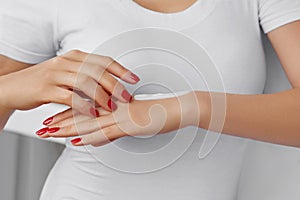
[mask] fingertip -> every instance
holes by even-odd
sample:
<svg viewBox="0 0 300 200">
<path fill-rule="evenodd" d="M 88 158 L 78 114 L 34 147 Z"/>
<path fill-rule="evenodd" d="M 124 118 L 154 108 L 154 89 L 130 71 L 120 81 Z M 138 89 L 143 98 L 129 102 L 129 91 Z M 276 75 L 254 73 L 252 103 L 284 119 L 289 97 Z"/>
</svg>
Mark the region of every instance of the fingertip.
<svg viewBox="0 0 300 200">
<path fill-rule="evenodd" d="M 54 117 L 52 117 L 54 116 L 50 117 L 43 121 L 43 125 L 47 126 L 51 125 L 51 124 L 53 121 Z"/>
<path fill-rule="evenodd" d="M 45 134 L 45 132 L 46 134 L 49 128 L 47 127 L 45 127 L 41 129 L 37 131 L 36 130 L 36 135 L 40 136 Z"/>
<path fill-rule="evenodd" d="M 76 138 L 71 140 L 72 145 L 77 146 L 83 145 L 82 144 L 82 138 Z"/>
<path fill-rule="evenodd" d="M 107 104 L 109 108 L 111 111 L 115 111 L 117 109 L 117 105 L 111 100 L 113 99 L 109 99 L 108 103 Z"/>
<path fill-rule="evenodd" d="M 140 81 L 140 79 L 136 74 L 132 73 L 130 73 L 130 78 L 136 82 L 136 83 Z"/>
<path fill-rule="evenodd" d="M 96 108 L 92 107 L 90 109 L 90 114 L 94 117 L 100 117 L 100 113 L 99 112 Z"/>
<path fill-rule="evenodd" d="M 129 83 L 134 84 L 138 83 L 140 80 L 140 78 L 135 74 L 129 71 L 129 72 L 125 74 L 122 78 L 123 80 Z"/>
<path fill-rule="evenodd" d="M 127 90 L 123 90 L 121 94 L 122 97 L 126 102 L 130 102 L 132 98 L 132 96 Z"/>
</svg>

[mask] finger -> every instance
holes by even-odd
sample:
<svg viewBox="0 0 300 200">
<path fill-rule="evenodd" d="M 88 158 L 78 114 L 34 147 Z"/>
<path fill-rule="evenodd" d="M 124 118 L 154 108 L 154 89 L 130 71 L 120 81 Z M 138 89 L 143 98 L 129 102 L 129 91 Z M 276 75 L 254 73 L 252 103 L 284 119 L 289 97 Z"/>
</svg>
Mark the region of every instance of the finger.
<svg viewBox="0 0 300 200">
<path fill-rule="evenodd" d="M 73 73 L 84 74 L 87 76 L 91 77 L 109 93 L 113 96 L 119 100 L 123 102 L 128 102 L 130 101 L 132 97 L 122 84 L 114 77 L 108 72 L 97 66 L 89 64 L 86 64 L 81 67 L 78 72 Z"/>
<path fill-rule="evenodd" d="M 45 126 L 49 126 L 53 124 L 55 124 L 60 121 L 64 120 L 64 119 L 73 117 L 74 115 L 78 113 L 79 112 L 73 109 L 70 108 L 66 110 L 56 114 L 55 115 L 48 118 L 43 121 L 43 123 Z"/>
<path fill-rule="evenodd" d="M 78 122 L 76 123 L 90 119 L 92 119 L 92 117 L 80 114 L 79 112 L 71 108 L 68 109 L 62 112 L 55 114 L 55 115 L 48 118 L 43 122 L 44 125 L 49 127 L 52 126 L 57 127 L 67 126 L 75 122 Z M 98 111 L 100 116 L 105 116 L 111 114 L 111 112 L 109 112 L 99 107 L 95 109 L 99 110 Z"/>
<path fill-rule="evenodd" d="M 81 80 L 77 80 L 80 76 L 86 80 L 87 80 L 89 76 L 93 80 L 104 88 L 103 92 L 107 92 L 113 95 L 114 97 L 123 102 L 128 102 L 130 101 L 132 97 L 122 84 L 114 77 L 113 78 L 112 74 L 107 71 L 106 71 L 104 67 L 100 67 L 97 65 L 89 63 L 84 63 L 80 66 L 79 63 L 74 63 L 74 61 L 65 61 L 65 63 L 63 63 L 67 66 L 65 68 L 70 75 L 69 76 L 70 81 L 74 80 L 74 83 L 71 82 L 67 84 L 74 86 L 75 84 L 75 80 L 79 81 Z M 60 75 L 61 78 L 63 72 L 59 71 L 58 75 L 61 74 L 61 77 Z"/>
<path fill-rule="evenodd" d="M 84 135 L 82 137 L 78 138 L 76 138 L 71 141 L 74 146 L 92 145 L 93 146 L 101 146 L 103 145 L 111 142 L 126 135 L 119 129 L 117 125 L 113 125 L 98 131 L 94 132 L 90 134 Z"/>
<path fill-rule="evenodd" d="M 48 135 L 52 137 L 69 137 L 81 135 L 89 134 L 91 133 L 112 125 L 114 124 L 114 120 L 113 120 L 112 116 L 105 116 L 100 118 L 90 119 L 78 122 L 76 121 L 73 123 L 67 126 L 50 127 L 49 132 L 48 130 Z M 51 133 L 51 129 L 56 130 L 52 132 Z"/>
<path fill-rule="evenodd" d="M 95 54 L 88 54 L 84 52 L 76 50 L 73 50 L 62 56 L 71 60 L 74 60 L 81 63 L 82 62 L 94 64 L 98 66 L 99 67 L 100 66 L 108 71 L 108 72 L 129 83 L 134 84 L 140 81 L 139 77 L 135 74 L 123 66 L 113 59 L 109 57 Z"/>
<path fill-rule="evenodd" d="M 76 74 L 69 72 L 60 72 L 55 74 L 55 82 L 60 85 L 71 87 L 75 88 L 76 90 L 80 90 L 99 105 L 104 108 L 110 111 L 112 110 L 109 104 L 111 98 L 109 96 L 105 90 L 96 82 L 90 77 L 86 75 L 82 74 Z"/>
<path fill-rule="evenodd" d="M 48 127 L 50 128 L 53 127 L 63 127 L 78 123 L 84 121 L 93 119 L 94 118 L 85 115 L 79 114 L 74 116 L 73 116 L 57 122 L 57 123 L 50 124 L 52 125 Z"/>
<path fill-rule="evenodd" d="M 122 102 L 130 102 L 132 98 L 132 96 L 119 81 L 110 74 L 108 72 L 104 71 L 98 81 L 102 87 L 116 98 Z"/>
<path fill-rule="evenodd" d="M 49 137 L 47 131 L 48 133 L 48 127 L 44 127 L 39 130 L 35 132 L 37 136 L 39 136 L 41 138 L 48 138 Z"/>
<path fill-rule="evenodd" d="M 76 110 L 82 114 L 85 115 L 95 117 L 99 116 L 98 113 L 93 105 L 89 102 L 80 97 L 79 95 L 73 92 L 66 89 L 60 87 L 56 87 L 55 94 L 56 95 L 51 95 L 50 100 L 52 102 L 66 105 Z"/>
<path fill-rule="evenodd" d="M 108 58 L 104 61 L 106 62 L 106 67 L 105 67 L 107 71 L 115 76 L 128 83 L 134 84 L 140 81 L 139 77 L 135 74 L 126 68 L 124 67 L 119 63 L 113 59 L 112 58 Z"/>
</svg>

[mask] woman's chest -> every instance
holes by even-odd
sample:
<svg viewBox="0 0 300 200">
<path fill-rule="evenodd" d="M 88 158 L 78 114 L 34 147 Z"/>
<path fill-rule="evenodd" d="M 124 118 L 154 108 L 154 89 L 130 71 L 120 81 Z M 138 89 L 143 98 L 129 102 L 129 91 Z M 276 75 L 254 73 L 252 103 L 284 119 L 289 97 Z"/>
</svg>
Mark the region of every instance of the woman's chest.
<svg viewBox="0 0 300 200">
<path fill-rule="evenodd" d="M 118 7 L 107 4 L 98 11 L 92 9 L 88 12 L 80 13 L 72 22 L 69 16 L 61 16 L 61 22 L 60 42 L 61 50 L 57 53 L 61 54 L 73 49 L 79 49 L 86 52 L 106 54 L 115 58 L 127 67 L 137 71 L 149 83 L 152 79 L 160 89 L 148 85 L 148 89 L 152 88 L 153 92 L 162 90 L 167 87 L 176 90 L 184 90 L 188 84 L 190 88 L 206 90 L 210 87 L 205 79 L 205 74 L 201 72 L 208 63 L 200 60 L 196 63 L 190 63 L 193 59 L 204 52 L 213 64 L 213 73 L 218 81 L 222 81 L 225 91 L 233 93 L 261 93 L 264 87 L 265 79 L 265 63 L 258 22 L 253 15 L 254 11 L 247 11 L 232 9 L 232 12 L 227 12 L 231 5 L 227 8 L 216 6 L 211 13 L 202 20 L 190 26 L 183 29 L 168 27 L 168 24 L 176 23 L 177 16 L 173 17 L 159 17 L 166 22 L 158 22 L 155 27 L 155 20 L 149 23 L 149 18 L 144 21 L 144 15 L 139 21 L 137 13 L 126 13 Z M 142 29 L 144 34 L 140 34 Z"/>
</svg>

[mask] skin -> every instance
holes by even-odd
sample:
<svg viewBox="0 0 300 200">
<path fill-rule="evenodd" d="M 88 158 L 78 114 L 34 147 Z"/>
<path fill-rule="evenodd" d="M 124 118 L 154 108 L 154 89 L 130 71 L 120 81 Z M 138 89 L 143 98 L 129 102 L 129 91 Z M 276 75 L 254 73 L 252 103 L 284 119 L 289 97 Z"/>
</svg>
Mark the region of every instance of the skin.
<svg viewBox="0 0 300 200">
<path fill-rule="evenodd" d="M 0 105 L 1 127 L 2 129 L 13 110 L 28 110 L 50 102 L 62 104 L 69 106 L 83 114 L 91 116 L 99 116 L 95 111 L 95 107 L 92 102 L 82 99 L 87 97 L 95 101 L 95 104 L 109 111 L 113 111 L 112 103 L 110 103 L 111 95 L 120 101 L 127 102 L 130 100 L 130 95 L 121 83 L 117 81 L 115 76 L 129 83 L 134 84 L 140 79 L 135 75 L 112 59 L 108 57 L 97 55 L 87 54 L 78 50 L 74 50 L 62 55 L 30 67 L 30 64 L 20 63 L 3 56 L 0 57 L 0 63 L 2 63 L 0 82 Z M 122 95 L 126 92 L 126 96 Z"/>
<path fill-rule="evenodd" d="M 162 0 L 164 1 L 158 0 L 150 0 L 152 1 L 146 0 L 135 0 L 133 1 L 140 5 L 142 5 L 141 6 L 154 11 L 164 13 L 170 13 L 179 12 L 185 10 L 191 6 L 197 1 L 195 0 L 179 0 L 173 1 L 175 0 Z"/>
<path fill-rule="evenodd" d="M 54 133 L 46 134 L 42 137 L 63 137 L 80 135 L 81 141 L 77 141 L 74 145 L 78 146 L 90 144 L 96 146 L 102 145 L 125 136 L 134 136 L 138 134 L 150 135 L 163 133 L 187 126 L 197 126 L 201 128 L 222 132 L 226 134 L 253 139 L 266 142 L 291 146 L 300 147 L 300 128 L 298 120 L 300 119 L 300 76 L 300 20 L 281 27 L 269 33 L 268 36 L 280 60 L 292 86 L 292 89 L 273 94 L 248 95 L 232 94 L 222 94 L 197 91 L 190 93 L 179 98 L 172 98 L 164 100 L 136 101 L 131 102 L 130 105 L 114 113 L 104 113 L 98 118 L 92 120 L 80 118 L 80 115 L 74 114 L 70 111 L 54 116 L 55 120 L 48 127 L 61 127 L 58 131 Z M 214 122 L 210 127 L 212 111 L 212 107 L 218 106 L 218 102 L 222 102 L 224 95 L 226 96 L 226 115 L 225 120 L 218 123 Z M 164 112 L 163 125 L 150 120 L 160 117 Z M 159 105 L 159 109 L 151 112 L 151 108 L 155 105 Z M 141 127 L 143 127 L 143 131 L 135 131 Z M 126 124 L 130 124 L 131 128 L 127 128 Z M 75 116 L 76 124 L 72 120 Z M 212 100 L 217 103 L 212 105 Z M 128 117 L 118 117 L 124 115 Z M 216 115 L 221 114 L 216 112 Z"/>
<path fill-rule="evenodd" d="M 55 115 L 52 122 L 48 124 L 48 131 L 40 137 L 63 137 L 76 136 L 80 135 L 79 140 L 73 144 L 77 146 L 88 145 L 100 146 L 125 136 L 134 136 L 142 134 L 147 135 L 161 134 L 187 126 L 197 126 L 201 128 L 216 130 L 227 134 L 254 139 L 267 142 L 292 146 L 300 147 L 300 127 L 297 122 L 300 117 L 300 80 L 296 77 L 300 77 L 300 20 L 281 27 L 269 33 L 268 36 L 275 49 L 293 88 L 283 92 L 272 94 L 250 95 L 210 93 L 199 91 L 192 92 L 177 98 L 171 98 L 159 100 L 150 100 L 142 101 L 134 100 L 129 103 L 125 103 L 120 101 L 116 102 L 118 110 L 111 112 L 99 107 L 100 117 L 94 118 L 79 113 L 70 109 L 64 112 Z M 147 8 L 162 12 L 175 12 L 183 10 L 195 1 L 176 1 L 171 8 L 157 0 L 150 1 L 148 5 L 146 1 L 140 0 L 136 2 Z M 225 121 L 216 122 L 211 120 L 212 112 L 212 108 L 219 106 L 219 102 L 223 102 L 224 94 L 226 98 L 226 112 Z M 183 2 L 191 2 L 183 5 Z M 217 115 L 221 113 L 214 112 Z"/>
</svg>

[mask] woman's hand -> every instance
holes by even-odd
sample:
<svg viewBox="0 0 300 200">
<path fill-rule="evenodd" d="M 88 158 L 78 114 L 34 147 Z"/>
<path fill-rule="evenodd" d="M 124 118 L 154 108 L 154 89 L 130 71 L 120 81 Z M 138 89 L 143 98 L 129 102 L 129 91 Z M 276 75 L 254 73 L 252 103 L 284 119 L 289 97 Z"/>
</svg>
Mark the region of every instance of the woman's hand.
<svg viewBox="0 0 300 200">
<path fill-rule="evenodd" d="M 180 97 L 156 100 L 134 100 L 128 103 L 117 102 L 118 110 L 111 113 L 99 108 L 100 117 L 93 119 L 76 113 L 74 114 L 71 109 L 58 114 L 53 117 L 53 121 L 47 127 L 36 133 L 44 138 L 47 137 L 67 137 L 80 135 L 80 137 L 72 140 L 73 145 L 79 146 L 86 145 L 100 146 L 122 137 L 127 136 L 149 136 L 161 133 L 169 132 L 184 127 L 191 125 L 195 125 L 195 121 L 197 115 L 193 105 L 190 101 L 192 95 L 185 95 Z"/>
<path fill-rule="evenodd" d="M 116 80 L 115 76 L 129 83 L 134 84 L 140 81 L 138 77 L 112 59 L 104 56 L 89 54 L 76 50 L 67 53 L 31 67 L 23 70 L 6 75 L 0 77 L 1 93 L 1 98 L 0 105 L 2 109 L 15 109 L 24 110 L 31 109 L 50 102 L 62 104 L 69 106 L 83 114 L 87 115 L 98 116 L 98 112 L 92 104 L 78 94 L 81 93 L 88 97 L 104 109 L 110 111 L 116 109 L 116 105 L 111 100 L 110 94 L 120 101 L 125 102 L 130 101 L 131 96 L 124 87 Z"/>
</svg>

